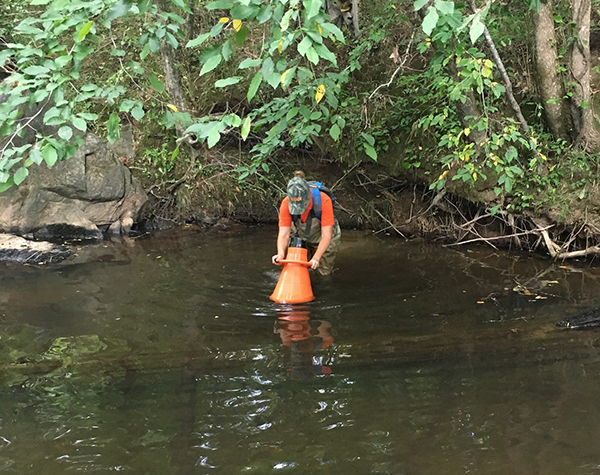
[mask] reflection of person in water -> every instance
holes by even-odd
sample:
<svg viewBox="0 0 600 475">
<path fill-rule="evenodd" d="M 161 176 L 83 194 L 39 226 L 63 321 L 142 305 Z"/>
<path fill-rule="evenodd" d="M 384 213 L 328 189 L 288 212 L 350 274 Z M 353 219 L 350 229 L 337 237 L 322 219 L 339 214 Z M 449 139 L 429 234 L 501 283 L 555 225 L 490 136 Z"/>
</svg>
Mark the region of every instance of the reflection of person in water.
<svg viewBox="0 0 600 475">
<path fill-rule="evenodd" d="M 290 347 L 291 351 L 292 376 L 302 377 L 326 374 L 331 374 L 331 367 L 322 365 L 322 357 L 315 357 L 315 352 L 329 347 L 333 342 L 333 337 L 331 333 L 331 324 L 325 321 L 311 320 L 308 311 L 287 312 L 279 318 L 275 325 L 274 331 L 279 334 L 283 344 Z"/>
</svg>

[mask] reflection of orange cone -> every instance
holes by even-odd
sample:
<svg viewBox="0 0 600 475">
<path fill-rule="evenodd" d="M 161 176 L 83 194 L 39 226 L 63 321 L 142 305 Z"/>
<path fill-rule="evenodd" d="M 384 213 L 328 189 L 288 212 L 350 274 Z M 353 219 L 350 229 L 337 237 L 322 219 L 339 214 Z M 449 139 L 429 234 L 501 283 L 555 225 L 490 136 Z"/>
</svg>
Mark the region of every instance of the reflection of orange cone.
<svg viewBox="0 0 600 475">
<path fill-rule="evenodd" d="M 293 304 L 308 302 L 314 300 L 308 268 L 310 266 L 307 261 L 307 249 L 299 247 L 289 247 L 286 260 L 281 261 L 284 266 L 275 289 L 270 299 L 278 303 Z"/>
</svg>

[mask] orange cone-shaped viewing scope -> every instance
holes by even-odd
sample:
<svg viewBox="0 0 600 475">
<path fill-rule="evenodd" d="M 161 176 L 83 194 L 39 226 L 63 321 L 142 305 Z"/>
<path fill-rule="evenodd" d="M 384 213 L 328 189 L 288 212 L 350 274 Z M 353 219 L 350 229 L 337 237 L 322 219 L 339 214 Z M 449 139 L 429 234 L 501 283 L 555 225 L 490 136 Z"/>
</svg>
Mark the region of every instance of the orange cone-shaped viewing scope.
<svg viewBox="0 0 600 475">
<path fill-rule="evenodd" d="M 288 248 L 286 259 L 279 261 L 284 265 L 275 289 L 270 299 L 278 303 L 290 304 L 305 303 L 314 300 L 309 273 L 309 269 L 310 265 L 307 260 L 307 249 L 302 247 L 298 242 L 300 239 L 293 239 L 291 244 Z"/>
</svg>

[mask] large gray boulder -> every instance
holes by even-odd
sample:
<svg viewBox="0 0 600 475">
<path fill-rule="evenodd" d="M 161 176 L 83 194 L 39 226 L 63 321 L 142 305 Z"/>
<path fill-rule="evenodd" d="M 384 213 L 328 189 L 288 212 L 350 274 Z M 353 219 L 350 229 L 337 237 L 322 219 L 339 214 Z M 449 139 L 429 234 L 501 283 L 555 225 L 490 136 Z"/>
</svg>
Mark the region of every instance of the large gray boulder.
<svg viewBox="0 0 600 475">
<path fill-rule="evenodd" d="M 102 239 L 102 231 L 107 230 L 113 234 L 127 235 L 147 198 L 142 188 L 133 178 L 128 168 L 123 165 L 105 142 L 93 134 L 88 134 L 78 152 L 71 158 L 48 168 L 45 164 L 29 167 L 30 174 L 23 183 L 0 194 L 0 231 L 45 240 L 57 241 L 73 239 Z"/>
</svg>

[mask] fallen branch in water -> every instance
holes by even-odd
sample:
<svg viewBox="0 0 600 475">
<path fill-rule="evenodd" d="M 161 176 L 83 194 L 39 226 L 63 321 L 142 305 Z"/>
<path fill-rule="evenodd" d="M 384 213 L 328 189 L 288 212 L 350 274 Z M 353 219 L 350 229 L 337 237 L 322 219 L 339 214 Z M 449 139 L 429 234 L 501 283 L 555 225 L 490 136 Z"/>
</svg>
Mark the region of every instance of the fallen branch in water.
<svg viewBox="0 0 600 475">
<path fill-rule="evenodd" d="M 455 243 L 446 245 L 447 247 L 452 246 L 456 246 L 475 242 L 479 242 L 483 241 L 486 242 L 494 240 L 509 239 L 519 236 L 529 235 L 533 234 L 537 234 L 546 230 L 554 226 L 550 225 L 542 229 L 535 229 L 530 231 L 526 231 L 518 233 L 515 233 L 507 235 L 498 236 L 485 238 L 483 237 Z"/>
</svg>

